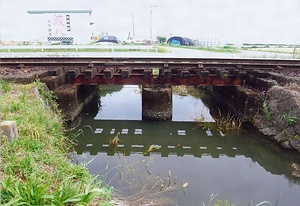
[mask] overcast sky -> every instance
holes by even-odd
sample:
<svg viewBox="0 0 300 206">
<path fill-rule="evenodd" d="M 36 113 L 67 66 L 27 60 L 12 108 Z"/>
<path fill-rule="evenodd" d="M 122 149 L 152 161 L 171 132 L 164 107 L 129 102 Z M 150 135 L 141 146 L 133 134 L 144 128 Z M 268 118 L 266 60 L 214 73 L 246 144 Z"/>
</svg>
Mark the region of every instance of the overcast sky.
<svg viewBox="0 0 300 206">
<path fill-rule="evenodd" d="M 40 22 L 37 14 L 34 22 L 26 10 L 92 9 L 91 21 L 95 23 L 91 29 L 95 36 L 103 32 L 116 36 L 121 39 L 125 39 L 130 31 L 132 35 L 133 25 L 132 15 L 134 17 L 135 35 L 137 39 L 149 39 L 150 33 L 150 5 L 156 5 L 152 9 L 152 35 L 153 39 L 158 35 L 169 37 L 172 35 L 180 35 L 200 40 L 204 38 L 213 40 L 215 39 L 223 43 L 300 43 L 300 0 L 104 0 L 0 0 L 0 36 L 1 40 L 42 40 L 45 36 L 46 31 L 38 31 L 42 28 L 36 25 L 46 23 Z"/>
</svg>

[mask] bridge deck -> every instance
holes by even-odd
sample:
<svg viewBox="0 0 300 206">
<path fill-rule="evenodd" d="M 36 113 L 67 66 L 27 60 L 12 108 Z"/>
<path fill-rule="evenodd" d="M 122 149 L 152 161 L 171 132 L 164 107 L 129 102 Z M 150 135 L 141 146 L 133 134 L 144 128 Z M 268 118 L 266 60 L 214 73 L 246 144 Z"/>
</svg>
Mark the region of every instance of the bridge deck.
<svg viewBox="0 0 300 206">
<path fill-rule="evenodd" d="M 70 83 L 78 85 L 118 84 L 155 85 L 217 85 L 221 86 L 234 85 L 241 85 L 245 74 L 252 74 L 263 78 L 268 76 L 268 72 L 273 72 L 289 74 L 290 73 L 300 74 L 300 60 L 285 60 L 263 59 L 248 59 L 208 58 L 89 58 L 83 57 L 73 58 L 75 57 L 67 58 L 62 57 L 48 58 L 1 58 L 1 64 L 2 68 L 9 68 L 17 70 L 32 68 L 36 68 L 48 70 L 50 76 L 54 76 L 65 75 Z"/>
</svg>

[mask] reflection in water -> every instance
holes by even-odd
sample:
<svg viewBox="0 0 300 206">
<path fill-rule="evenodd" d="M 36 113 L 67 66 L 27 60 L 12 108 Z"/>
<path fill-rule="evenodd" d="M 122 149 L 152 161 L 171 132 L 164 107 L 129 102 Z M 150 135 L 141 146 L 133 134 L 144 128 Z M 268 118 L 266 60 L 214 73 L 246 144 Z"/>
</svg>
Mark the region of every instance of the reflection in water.
<svg viewBox="0 0 300 206">
<path fill-rule="evenodd" d="M 215 130 L 208 131 L 192 122 L 182 122 L 168 121 L 164 122 L 116 120 L 102 120 L 102 114 L 109 114 L 103 106 L 100 112 L 96 106 L 93 110 L 89 111 L 83 123 L 78 127 L 83 129 L 83 133 L 78 138 L 78 144 L 76 148 L 79 163 L 84 162 L 89 162 L 88 167 L 92 174 L 100 174 L 106 183 L 116 188 L 116 193 L 121 196 L 132 201 L 142 201 L 149 202 L 154 199 L 159 200 L 160 205 L 200 205 L 208 202 L 210 195 L 219 193 L 217 199 L 228 199 L 237 205 L 247 205 L 251 199 L 255 204 L 265 200 L 271 201 L 274 205 L 279 198 L 279 205 L 299 206 L 300 178 L 293 176 L 292 163 L 300 163 L 299 156 L 288 153 L 283 153 L 279 148 L 249 131 L 238 134 L 229 134 L 224 138 Z M 198 100 L 188 95 L 181 107 L 186 108 L 192 107 L 190 99 Z M 120 140 L 117 146 L 113 147 L 108 143 L 119 133 Z M 125 98 L 127 95 L 117 93 L 116 97 L 123 97 L 122 105 L 126 105 L 126 101 L 130 101 L 132 98 Z M 120 106 L 117 115 L 127 111 Z M 118 108 L 115 104 L 109 105 L 113 108 Z M 183 112 L 174 108 L 174 112 Z M 105 103 L 104 97 L 100 103 Z M 193 112 L 185 116 L 192 116 Z M 140 101 L 141 97 L 135 97 Z"/>
<path fill-rule="evenodd" d="M 121 89 L 118 87 L 106 87 L 102 86 L 102 90 L 107 92 L 101 92 L 106 95 L 101 97 L 101 106 L 99 112 L 94 119 L 99 120 L 142 120 L 142 111 L 141 92 L 139 87 L 131 85 L 130 86 L 126 85 Z M 210 114 L 208 109 L 199 98 L 195 97 L 195 96 L 199 96 L 203 93 L 193 88 L 193 96 L 188 95 L 184 95 L 184 96 L 180 93 L 173 92 L 173 114 L 172 121 L 193 121 L 197 117 L 203 117 L 203 121 L 212 122 L 214 121 Z M 178 91 L 176 88 L 173 90 Z"/>
</svg>

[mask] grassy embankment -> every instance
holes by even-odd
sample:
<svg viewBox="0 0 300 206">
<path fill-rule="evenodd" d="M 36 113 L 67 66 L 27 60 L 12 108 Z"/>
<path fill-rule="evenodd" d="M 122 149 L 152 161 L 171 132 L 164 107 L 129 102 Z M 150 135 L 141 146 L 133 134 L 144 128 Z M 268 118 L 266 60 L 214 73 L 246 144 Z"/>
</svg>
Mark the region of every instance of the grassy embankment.
<svg viewBox="0 0 300 206">
<path fill-rule="evenodd" d="M 51 92 L 46 92 L 42 84 L 38 82 L 27 85 L 18 85 L 6 83 L 0 79 L 0 120 L 16 120 L 20 136 L 16 139 L 9 142 L 6 136 L 0 134 L 1 140 L 1 205 L 104 205 L 110 205 L 105 203 L 110 200 L 111 190 L 107 187 L 103 187 L 102 183 L 90 174 L 84 166 L 73 164 L 68 157 L 68 153 L 71 149 L 73 144 L 64 134 L 62 123 L 56 104 L 50 108 L 49 104 L 53 100 L 53 96 Z"/>
</svg>

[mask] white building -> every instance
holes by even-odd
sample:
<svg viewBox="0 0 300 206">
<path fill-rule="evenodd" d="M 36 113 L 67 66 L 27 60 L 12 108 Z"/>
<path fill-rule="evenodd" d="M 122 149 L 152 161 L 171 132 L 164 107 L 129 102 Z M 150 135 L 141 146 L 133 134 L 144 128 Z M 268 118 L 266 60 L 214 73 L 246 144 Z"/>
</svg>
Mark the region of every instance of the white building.
<svg viewBox="0 0 300 206">
<path fill-rule="evenodd" d="M 43 25 L 31 25 L 35 27 L 42 28 L 45 33 L 46 34 L 42 36 L 47 36 L 48 43 L 58 42 L 62 44 L 85 44 L 90 43 L 91 37 L 92 35 L 90 17 L 91 19 L 92 10 L 38 10 L 34 11 L 27 11 L 27 13 L 36 15 L 36 18 L 43 18 Z"/>
</svg>

